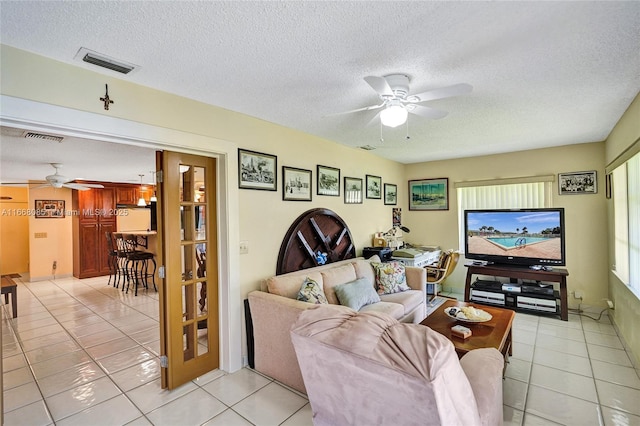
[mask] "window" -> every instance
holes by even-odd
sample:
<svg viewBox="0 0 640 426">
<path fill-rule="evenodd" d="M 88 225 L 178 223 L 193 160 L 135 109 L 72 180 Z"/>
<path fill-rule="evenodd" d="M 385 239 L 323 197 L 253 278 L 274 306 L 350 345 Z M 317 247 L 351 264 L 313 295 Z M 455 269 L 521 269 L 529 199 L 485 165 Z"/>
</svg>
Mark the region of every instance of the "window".
<svg viewBox="0 0 640 426">
<path fill-rule="evenodd" d="M 538 177 L 499 180 L 475 182 L 459 182 L 455 184 L 457 191 L 459 230 L 459 251 L 464 253 L 464 211 L 471 209 L 527 208 L 536 208 L 551 207 L 551 193 L 554 176 L 540 176 Z"/>
<path fill-rule="evenodd" d="M 640 154 L 636 154 L 612 171 L 613 198 L 614 208 L 614 251 L 615 263 L 613 267 L 613 271 L 623 283 L 630 287 L 633 293 L 640 298 Z"/>
</svg>

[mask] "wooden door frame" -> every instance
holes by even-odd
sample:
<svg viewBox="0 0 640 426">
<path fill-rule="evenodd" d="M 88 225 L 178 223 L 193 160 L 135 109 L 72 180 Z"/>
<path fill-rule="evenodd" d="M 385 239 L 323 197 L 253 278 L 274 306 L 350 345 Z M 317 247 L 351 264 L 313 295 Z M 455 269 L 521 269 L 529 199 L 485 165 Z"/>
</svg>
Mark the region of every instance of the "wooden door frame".
<svg viewBox="0 0 640 426">
<path fill-rule="evenodd" d="M 237 144 L 232 142 L 182 131 L 74 109 L 4 95 L 0 95 L 0 125 L 29 130 L 46 132 L 107 142 L 135 145 L 155 150 L 168 150 L 218 158 L 218 222 L 220 326 L 220 364 L 222 371 L 233 372 L 243 367 L 242 352 L 242 317 L 243 307 L 241 291 L 239 284 L 240 256 L 238 247 L 240 236 L 238 218 L 240 214 L 238 181 Z"/>
</svg>

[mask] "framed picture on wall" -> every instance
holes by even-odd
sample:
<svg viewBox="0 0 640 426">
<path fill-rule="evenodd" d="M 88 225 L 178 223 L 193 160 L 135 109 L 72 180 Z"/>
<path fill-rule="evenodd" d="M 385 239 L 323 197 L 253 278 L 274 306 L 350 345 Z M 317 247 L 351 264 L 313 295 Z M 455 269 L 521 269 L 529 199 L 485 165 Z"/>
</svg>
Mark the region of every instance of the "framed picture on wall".
<svg viewBox="0 0 640 426">
<path fill-rule="evenodd" d="M 397 185 L 393 184 L 386 184 L 385 182 L 384 187 L 384 204 L 387 205 L 396 205 L 397 203 Z"/>
<path fill-rule="evenodd" d="M 363 179 L 359 178 L 349 177 L 344 177 L 344 204 L 359 204 L 363 203 Z"/>
<path fill-rule="evenodd" d="M 561 173 L 558 175 L 559 191 L 559 195 L 592 194 L 597 194 L 597 175 L 596 171 L 584 171 L 582 172 Z"/>
<path fill-rule="evenodd" d="M 65 200 L 35 200 L 35 218 L 65 218 Z"/>
<path fill-rule="evenodd" d="M 238 149 L 238 174 L 239 188 L 244 189 L 249 189 L 277 191 L 277 157 L 273 155 L 257 152 L 242 149 Z"/>
<path fill-rule="evenodd" d="M 283 200 L 290 201 L 312 201 L 312 196 L 311 190 L 312 182 L 312 171 L 285 166 L 283 166 Z"/>
<path fill-rule="evenodd" d="M 317 167 L 317 195 L 340 196 L 340 169 L 319 165 Z"/>
<path fill-rule="evenodd" d="M 378 176 L 366 175 L 366 198 L 371 199 L 382 199 L 382 184 L 381 177 Z"/>
<path fill-rule="evenodd" d="M 442 210 L 449 210 L 448 197 L 448 178 L 440 178 L 436 179 L 409 180 L 409 210 L 425 211 Z"/>
</svg>

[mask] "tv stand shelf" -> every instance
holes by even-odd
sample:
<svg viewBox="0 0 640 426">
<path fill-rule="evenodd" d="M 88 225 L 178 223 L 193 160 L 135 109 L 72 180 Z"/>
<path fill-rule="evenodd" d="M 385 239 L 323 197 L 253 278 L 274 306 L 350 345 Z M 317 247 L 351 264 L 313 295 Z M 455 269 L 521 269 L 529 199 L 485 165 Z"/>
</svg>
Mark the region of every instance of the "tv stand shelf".
<svg viewBox="0 0 640 426">
<path fill-rule="evenodd" d="M 479 265 L 467 264 L 467 273 L 465 285 L 465 301 L 470 302 L 470 294 L 473 275 L 479 275 L 499 277 L 508 277 L 512 283 L 516 283 L 520 280 L 533 280 L 537 282 L 552 283 L 559 283 L 559 294 L 554 291 L 554 299 L 559 297 L 560 303 L 560 316 L 562 320 L 568 321 L 568 313 L 567 294 L 566 277 L 569 275 L 567 269 L 558 268 L 554 268 L 550 271 L 538 270 L 533 270 L 527 267 L 489 264 L 487 265 Z M 506 291 L 499 292 L 512 295 L 517 293 Z M 520 296 L 529 296 L 529 294 L 523 294 Z M 502 306 L 506 308 L 511 308 L 508 306 Z M 526 312 L 533 312 L 530 309 Z"/>
</svg>

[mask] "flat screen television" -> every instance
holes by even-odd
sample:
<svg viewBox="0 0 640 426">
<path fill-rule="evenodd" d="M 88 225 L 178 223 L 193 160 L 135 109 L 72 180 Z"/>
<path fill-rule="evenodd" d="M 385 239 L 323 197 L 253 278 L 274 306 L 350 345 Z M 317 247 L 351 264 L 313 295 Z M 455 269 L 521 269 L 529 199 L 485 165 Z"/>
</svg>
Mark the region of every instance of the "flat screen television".
<svg viewBox="0 0 640 426">
<path fill-rule="evenodd" d="M 565 266 L 565 241 L 564 208 L 540 208 L 538 209 L 512 209 L 468 210 L 464 212 L 465 252 L 465 258 L 500 264 L 505 264 L 529 266 L 535 265 L 548 266 Z"/>
</svg>

